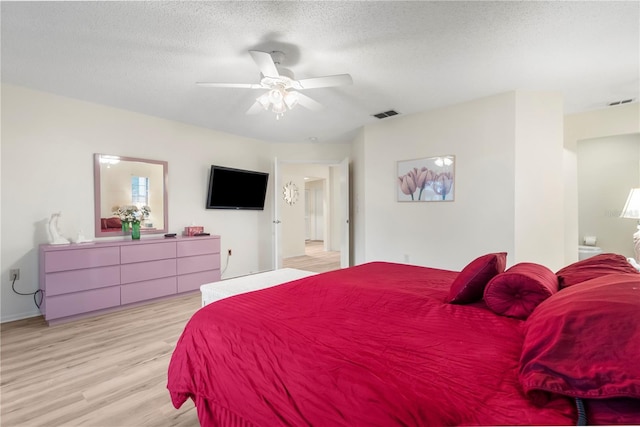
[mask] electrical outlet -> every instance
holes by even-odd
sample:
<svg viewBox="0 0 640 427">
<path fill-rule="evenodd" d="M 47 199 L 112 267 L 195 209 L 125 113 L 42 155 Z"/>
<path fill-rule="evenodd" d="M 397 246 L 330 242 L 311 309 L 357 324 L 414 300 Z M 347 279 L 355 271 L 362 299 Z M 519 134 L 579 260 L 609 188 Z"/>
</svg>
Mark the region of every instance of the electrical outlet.
<svg viewBox="0 0 640 427">
<path fill-rule="evenodd" d="M 232 256 L 232 250 L 230 249 L 228 249 L 228 256 Z"/>
<path fill-rule="evenodd" d="M 20 279 L 20 270 L 18 269 L 10 269 L 10 279 L 11 281 Z"/>
</svg>

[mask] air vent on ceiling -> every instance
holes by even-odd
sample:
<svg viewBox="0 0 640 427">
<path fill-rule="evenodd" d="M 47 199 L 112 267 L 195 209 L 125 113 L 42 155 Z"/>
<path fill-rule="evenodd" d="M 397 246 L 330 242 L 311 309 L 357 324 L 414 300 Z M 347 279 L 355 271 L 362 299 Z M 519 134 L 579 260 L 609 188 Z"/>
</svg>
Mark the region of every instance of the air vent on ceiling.
<svg viewBox="0 0 640 427">
<path fill-rule="evenodd" d="M 633 100 L 635 99 L 631 98 L 629 99 L 628 99 L 617 101 L 612 102 L 608 103 L 608 106 L 614 106 L 629 103 L 635 101 Z"/>
<path fill-rule="evenodd" d="M 394 110 L 388 110 L 390 111 L 380 112 L 382 113 L 373 114 L 373 116 L 379 119 L 383 119 L 384 118 L 394 116 L 400 114 Z"/>
</svg>

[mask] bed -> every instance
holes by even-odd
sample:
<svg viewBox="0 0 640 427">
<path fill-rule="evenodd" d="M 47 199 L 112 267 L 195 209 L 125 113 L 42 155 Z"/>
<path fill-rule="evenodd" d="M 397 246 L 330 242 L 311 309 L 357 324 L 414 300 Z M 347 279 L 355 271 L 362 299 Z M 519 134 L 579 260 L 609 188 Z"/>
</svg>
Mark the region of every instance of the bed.
<svg viewBox="0 0 640 427">
<path fill-rule="evenodd" d="M 168 369 L 168 389 L 175 408 L 192 399 L 202 426 L 423 426 L 446 425 L 573 425 L 586 420 L 595 424 L 639 424 L 640 416 L 640 274 L 621 257 L 610 253 L 586 263 L 581 261 L 555 273 L 535 263 L 520 263 L 505 270 L 506 253 L 486 254 L 470 262 L 461 272 L 384 262 L 374 262 L 299 279 L 270 288 L 233 296 L 205 306 L 192 316 L 178 342 Z"/>
</svg>

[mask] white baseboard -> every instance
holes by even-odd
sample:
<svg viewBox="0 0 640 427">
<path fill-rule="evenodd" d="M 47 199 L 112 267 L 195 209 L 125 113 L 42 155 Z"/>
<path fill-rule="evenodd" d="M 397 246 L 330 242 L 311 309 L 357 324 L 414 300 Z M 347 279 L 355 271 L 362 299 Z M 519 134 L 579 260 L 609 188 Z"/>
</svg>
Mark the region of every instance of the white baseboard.
<svg viewBox="0 0 640 427">
<path fill-rule="evenodd" d="M 13 321 L 21 320 L 34 317 L 41 316 L 41 314 L 39 310 L 35 311 L 32 311 L 20 313 L 10 314 L 12 315 L 4 316 L 4 315 L 0 317 L 0 323 L 12 322 Z"/>
</svg>

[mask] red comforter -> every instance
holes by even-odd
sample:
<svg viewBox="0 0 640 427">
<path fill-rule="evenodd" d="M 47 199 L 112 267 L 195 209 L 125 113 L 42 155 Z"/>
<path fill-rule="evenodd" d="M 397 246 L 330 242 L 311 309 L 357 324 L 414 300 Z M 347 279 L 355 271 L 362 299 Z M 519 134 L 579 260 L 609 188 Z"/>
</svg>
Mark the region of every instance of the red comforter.
<svg viewBox="0 0 640 427">
<path fill-rule="evenodd" d="M 168 386 L 174 406 L 178 408 L 189 398 L 194 399 L 201 425 L 274 426 L 389 426 L 574 424 L 577 416 L 572 400 L 560 397 L 538 408 L 524 396 L 517 377 L 523 338 L 523 322 L 494 314 L 481 304 L 454 305 L 443 302 L 456 272 L 397 264 L 377 262 L 317 275 L 278 286 L 221 300 L 199 310 L 188 323 L 173 354 L 169 369 Z"/>
</svg>

